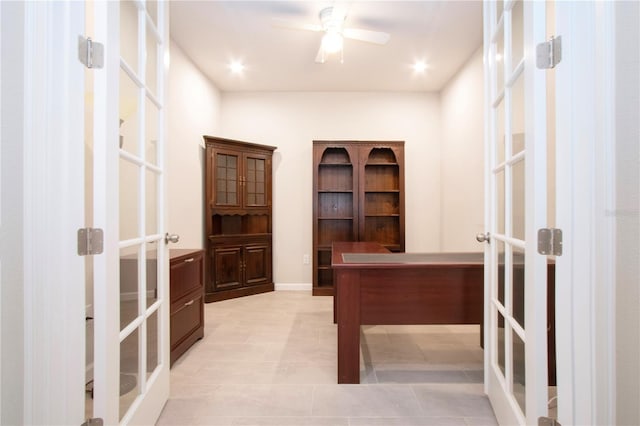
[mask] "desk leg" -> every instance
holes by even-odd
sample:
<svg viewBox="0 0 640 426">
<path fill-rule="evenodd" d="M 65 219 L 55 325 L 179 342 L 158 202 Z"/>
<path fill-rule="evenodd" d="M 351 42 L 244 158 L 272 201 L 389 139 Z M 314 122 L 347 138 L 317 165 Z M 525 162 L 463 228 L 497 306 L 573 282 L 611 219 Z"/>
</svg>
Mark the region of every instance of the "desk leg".
<svg viewBox="0 0 640 426">
<path fill-rule="evenodd" d="M 334 291 L 337 291 L 338 349 L 338 383 L 343 384 L 355 384 L 359 383 L 360 375 L 359 363 L 360 339 L 360 275 L 359 271 L 340 271 L 336 273 L 337 278 Z"/>
</svg>

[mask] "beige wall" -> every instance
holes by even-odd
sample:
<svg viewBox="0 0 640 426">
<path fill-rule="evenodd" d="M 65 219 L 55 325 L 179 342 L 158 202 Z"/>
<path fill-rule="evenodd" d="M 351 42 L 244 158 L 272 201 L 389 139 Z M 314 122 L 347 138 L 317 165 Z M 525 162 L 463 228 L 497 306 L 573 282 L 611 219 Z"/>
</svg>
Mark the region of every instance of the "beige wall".
<svg viewBox="0 0 640 426">
<path fill-rule="evenodd" d="M 169 93 L 168 108 L 169 120 L 167 162 L 168 178 L 168 233 L 180 234 L 180 243 L 171 246 L 175 248 L 204 248 L 203 225 L 203 185 L 204 149 L 203 134 L 216 135 L 218 131 L 220 104 L 220 92 L 200 71 L 172 40 L 171 45 L 171 64 L 169 76 Z"/>
<path fill-rule="evenodd" d="M 438 95 L 421 93 L 224 93 L 222 97 L 221 130 L 219 136 L 278 146 L 274 159 L 274 277 L 276 284 L 310 284 L 312 280 L 311 265 L 303 265 L 303 255 L 312 253 L 312 141 L 320 139 L 387 140 L 405 140 L 406 222 L 406 251 L 440 251 L 440 179 L 441 121 Z"/>
<path fill-rule="evenodd" d="M 169 232 L 181 234 L 181 242 L 175 247 L 203 247 L 202 197 L 202 135 L 206 134 L 277 146 L 274 158 L 274 279 L 277 284 L 311 284 L 311 265 L 303 265 L 303 256 L 312 252 L 312 141 L 317 139 L 404 140 L 406 169 L 406 251 L 478 251 L 475 234 L 483 230 L 483 194 L 482 55 L 479 49 L 441 93 L 297 92 L 220 93 L 191 62 L 176 44 L 172 42 L 169 111 L 170 115 L 168 168 L 169 174 Z"/>
<path fill-rule="evenodd" d="M 202 181 L 203 167 L 202 135 L 206 134 L 277 146 L 274 158 L 274 279 L 277 284 L 311 284 L 311 265 L 303 265 L 303 256 L 312 252 L 312 141 L 317 139 L 405 140 L 406 224 L 406 251 L 473 251 L 479 249 L 474 236 L 483 230 L 483 195 L 482 52 L 478 50 L 441 93 L 297 92 L 220 93 L 202 74 L 176 44 L 172 42 L 169 93 L 169 137 L 168 160 L 169 186 L 169 232 L 181 234 L 181 242 L 174 247 L 203 247 Z"/>
<path fill-rule="evenodd" d="M 483 82 L 482 48 L 480 47 L 441 92 L 442 144 L 441 169 L 441 250 L 446 251 L 478 251 L 484 248 L 476 242 L 475 235 L 484 230 L 484 188 L 483 169 L 484 165 Z"/>
</svg>

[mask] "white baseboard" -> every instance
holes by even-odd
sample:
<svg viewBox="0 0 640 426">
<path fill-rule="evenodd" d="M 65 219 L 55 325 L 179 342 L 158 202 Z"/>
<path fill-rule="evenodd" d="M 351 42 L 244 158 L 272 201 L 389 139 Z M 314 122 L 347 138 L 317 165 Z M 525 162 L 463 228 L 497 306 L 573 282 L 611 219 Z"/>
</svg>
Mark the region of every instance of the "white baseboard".
<svg viewBox="0 0 640 426">
<path fill-rule="evenodd" d="M 312 291 L 312 283 L 275 283 L 275 291 Z"/>
</svg>

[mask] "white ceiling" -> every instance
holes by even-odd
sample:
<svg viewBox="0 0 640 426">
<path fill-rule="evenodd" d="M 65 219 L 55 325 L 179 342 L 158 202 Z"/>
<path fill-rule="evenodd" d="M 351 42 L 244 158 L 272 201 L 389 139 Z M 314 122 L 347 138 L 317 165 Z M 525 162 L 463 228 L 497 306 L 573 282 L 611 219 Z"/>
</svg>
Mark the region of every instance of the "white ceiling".
<svg viewBox="0 0 640 426">
<path fill-rule="evenodd" d="M 334 5 L 336 1 L 171 1 L 171 37 L 221 91 L 439 91 L 482 43 L 482 2 L 476 1 L 340 1 L 348 10 L 344 28 L 358 28 L 386 32 L 391 35 L 389 42 L 383 46 L 352 40 L 344 40 L 344 63 L 333 57 L 323 64 L 316 63 L 315 59 L 322 33 L 289 29 L 274 25 L 275 20 L 282 19 L 299 23 L 319 24 L 318 12 L 325 7 Z M 241 60 L 246 67 L 242 75 L 233 75 L 227 66 L 234 60 Z M 429 67 L 424 74 L 415 73 L 410 66 L 417 60 L 425 60 Z"/>
</svg>

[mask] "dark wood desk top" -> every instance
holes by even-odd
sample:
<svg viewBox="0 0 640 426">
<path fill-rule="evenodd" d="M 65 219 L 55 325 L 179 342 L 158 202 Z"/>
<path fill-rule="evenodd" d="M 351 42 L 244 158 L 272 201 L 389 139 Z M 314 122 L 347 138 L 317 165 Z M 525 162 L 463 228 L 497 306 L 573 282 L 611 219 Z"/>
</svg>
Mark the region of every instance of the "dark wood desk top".
<svg viewBox="0 0 640 426">
<path fill-rule="evenodd" d="M 384 265 L 385 268 L 404 267 L 410 265 L 419 267 L 423 265 L 426 267 L 433 266 L 445 267 L 449 265 L 457 267 L 472 266 L 482 266 L 484 262 L 484 254 L 480 252 L 423 253 L 391 253 L 379 244 L 371 242 L 334 242 L 332 249 L 332 268 L 375 268 Z"/>
</svg>

